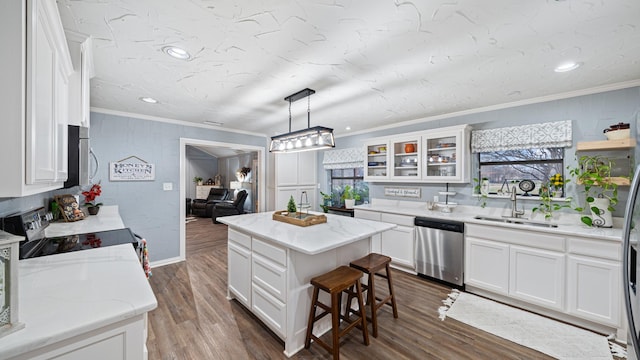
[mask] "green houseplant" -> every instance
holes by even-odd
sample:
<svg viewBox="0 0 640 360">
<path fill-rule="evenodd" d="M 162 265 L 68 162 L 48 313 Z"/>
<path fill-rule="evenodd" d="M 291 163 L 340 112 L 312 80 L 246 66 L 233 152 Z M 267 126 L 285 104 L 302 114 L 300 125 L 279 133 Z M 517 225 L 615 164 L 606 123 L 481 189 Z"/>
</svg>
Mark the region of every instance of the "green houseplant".
<svg viewBox="0 0 640 360">
<path fill-rule="evenodd" d="M 565 180 L 561 174 L 555 174 L 547 181 L 541 184 L 541 187 L 539 191 L 539 196 L 541 203 L 532 209 L 532 213 L 538 211 L 544 213 L 545 220 L 550 220 L 553 216 L 553 211 L 557 211 L 563 208 L 568 208 L 571 206 L 566 203 L 554 203 L 553 199 L 559 196 L 562 196 L 563 186 L 570 180 Z M 572 199 L 569 198 L 564 201 L 569 201 Z"/>
<path fill-rule="evenodd" d="M 353 188 L 349 185 L 345 185 L 341 198 L 344 202 L 345 206 L 345 208 L 350 209 L 348 208 L 353 208 L 355 204 L 355 201 L 360 200 L 360 196 L 355 188 Z"/>
<path fill-rule="evenodd" d="M 324 203 L 320 205 L 324 213 L 328 213 L 329 207 L 333 204 L 331 203 L 332 197 L 332 195 L 331 194 L 327 194 L 321 191 L 320 192 L 321 195 Z"/>
<path fill-rule="evenodd" d="M 592 216 L 582 216 L 581 221 L 588 226 L 607 227 L 612 227 L 612 219 L 611 214 L 618 202 L 618 184 L 612 179 L 611 172 L 614 162 L 609 158 L 599 155 L 583 155 L 578 160 L 578 166 L 574 168 L 568 167 L 570 174 L 576 179 L 576 183 L 584 186 L 585 203 L 585 207 L 576 206 L 575 210 L 581 213 L 586 209 L 590 209 Z"/>
<path fill-rule="evenodd" d="M 202 185 L 203 179 L 203 178 L 199 176 L 195 176 L 192 181 L 198 185 Z"/>
<path fill-rule="evenodd" d="M 484 177 L 482 177 L 480 181 L 477 177 L 473 179 L 476 185 L 474 187 L 474 194 L 478 195 L 479 197 L 479 201 L 481 208 L 485 208 L 487 203 L 488 187 L 488 178 Z"/>
</svg>

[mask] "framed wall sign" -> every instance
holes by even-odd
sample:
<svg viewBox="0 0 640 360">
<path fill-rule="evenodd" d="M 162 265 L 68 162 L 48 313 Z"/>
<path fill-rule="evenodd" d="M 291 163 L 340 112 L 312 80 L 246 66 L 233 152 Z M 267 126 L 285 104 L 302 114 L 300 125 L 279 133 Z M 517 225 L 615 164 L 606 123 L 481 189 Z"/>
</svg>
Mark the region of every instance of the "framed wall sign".
<svg viewBox="0 0 640 360">
<path fill-rule="evenodd" d="M 421 193 L 420 188 L 393 187 L 384 187 L 384 195 L 387 196 L 402 197 L 421 198 Z"/>
<path fill-rule="evenodd" d="M 109 162 L 109 181 L 151 181 L 155 180 L 155 164 L 149 163 L 142 159 L 136 156 L 131 156 L 116 162 Z M 126 161 L 134 158 L 138 160 L 137 162 Z"/>
</svg>

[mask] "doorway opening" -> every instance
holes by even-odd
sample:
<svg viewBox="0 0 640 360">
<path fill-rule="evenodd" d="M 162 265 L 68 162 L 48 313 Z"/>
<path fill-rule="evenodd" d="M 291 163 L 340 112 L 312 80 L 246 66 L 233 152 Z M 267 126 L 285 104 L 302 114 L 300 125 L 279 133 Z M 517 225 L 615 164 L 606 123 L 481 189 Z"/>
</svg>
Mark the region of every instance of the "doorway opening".
<svg viewBox="0 0 640 360">
<path fill-rule="evenodd" d="M 194 148 L 216 156 L 220 156 L 221 160 L 216 169 L 216 173 L 225 172 L 225 176 L 214 180 L 220 180 L 221 185 L 226 188 L 230 188 L 230 183 L 235 180 L 230 174 L 234 174 L 239 163 L 242 167 L 251 167 L 251 179 L 242 185 L 252 194 L 248 211 L 255 212 L 260 212 L 264 211 L 266 195 L 265 189 L 266 179 L 264 169 L 266 158 L 266 148 L 263 147 L 186 138 L 180 138 L 180 256 L 180 260 L 186 260 L 186 217 L 187 205 L 185 199 L 194 196 L 193 172 L 188 163 L 187 151 Z M 251 154 L 250 162 L 243 154 Z M 201 220 L 211 222 L 210 218 L 201 218 Z M 236 159 L 244 158 L 242 165 Z M 202 180 L 206 181 L 210 179 L 208 177 Z"/>
</svg>

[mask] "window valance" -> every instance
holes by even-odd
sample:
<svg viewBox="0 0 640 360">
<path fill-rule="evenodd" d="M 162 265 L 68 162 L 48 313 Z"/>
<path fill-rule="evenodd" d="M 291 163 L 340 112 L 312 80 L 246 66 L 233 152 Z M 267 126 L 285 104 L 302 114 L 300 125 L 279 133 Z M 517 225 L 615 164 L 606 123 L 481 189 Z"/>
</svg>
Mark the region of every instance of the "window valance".
<svg viewBox="0 0 640 360">
<path fill-rule="evenodd" d="M 484 152 L 513 150 L 542 147 L 568 147 L 572 146 L 572 120 L 508 127 L 483 130 L 476 130 L 472 131 L 471 147 L 472 152 Z"/>
<path fill-rule="evenodd" d="M 364 167 L 365 154 L 364 147 L 358 148 L 350 148 L 334 150 L 329 150 L 324 152 L 323 165 L 325 170 Z"/>
</svg>

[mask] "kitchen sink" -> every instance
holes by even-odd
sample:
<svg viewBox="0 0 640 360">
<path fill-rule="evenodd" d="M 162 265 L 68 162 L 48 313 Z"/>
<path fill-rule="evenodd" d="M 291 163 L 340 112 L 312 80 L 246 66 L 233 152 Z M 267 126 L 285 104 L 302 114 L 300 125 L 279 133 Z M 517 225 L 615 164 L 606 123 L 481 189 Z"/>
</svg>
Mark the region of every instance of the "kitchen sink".
<svg viewBox="0 0 640 360">
<path fill-rule="evenodd" d="M 513 224 L 528 225 L 542 227 L 556 228 L 559 226 L 553 223 L 528 220 L 528 219 L 508 217 L 499 217 L 479 216 L 475 216 L 474 219 L 478 220 L 482 220 L 494 222 L 499 222 Z"/>
</svg>

